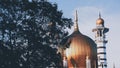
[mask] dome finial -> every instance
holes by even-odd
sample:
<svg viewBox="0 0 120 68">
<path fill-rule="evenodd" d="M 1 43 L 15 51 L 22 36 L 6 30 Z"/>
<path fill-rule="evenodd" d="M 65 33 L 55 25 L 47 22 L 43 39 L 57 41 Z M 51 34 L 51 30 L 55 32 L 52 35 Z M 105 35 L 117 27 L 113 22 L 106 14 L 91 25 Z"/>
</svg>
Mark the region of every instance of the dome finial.
<svg viewBox="0 0 120 68">
<path fill-rule="evenodd" d="M 75 17 L 75 21 L 77 24 L 78 20 L 78 16 L 77 11 L 76 9 Z"/>
<path fill-rule="evenodd" d="M 74 29 L 74 31 L 78 31 L 79 30 L 78 27 L 78 16 L 77 11 L 76 9 L 75 18 Z"/>
<path fill-rule="evenodd" d="M 101 18 L 101 13 L 99 11 L 99 18 Z"/>
</svg>

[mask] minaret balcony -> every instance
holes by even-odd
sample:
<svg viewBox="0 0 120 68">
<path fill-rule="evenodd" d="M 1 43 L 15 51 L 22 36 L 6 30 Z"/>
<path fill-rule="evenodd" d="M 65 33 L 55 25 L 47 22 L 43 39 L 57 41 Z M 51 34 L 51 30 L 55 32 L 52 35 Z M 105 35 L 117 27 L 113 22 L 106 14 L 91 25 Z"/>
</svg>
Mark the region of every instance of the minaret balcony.
<svg viewBox="0 0 120 68">
<path fill-rule="evenodd" d="M 101 42 L 106 43 L 109 41 L 107 40 L 95 40 L 96 43 L 103 43 Z"/>
</svg>

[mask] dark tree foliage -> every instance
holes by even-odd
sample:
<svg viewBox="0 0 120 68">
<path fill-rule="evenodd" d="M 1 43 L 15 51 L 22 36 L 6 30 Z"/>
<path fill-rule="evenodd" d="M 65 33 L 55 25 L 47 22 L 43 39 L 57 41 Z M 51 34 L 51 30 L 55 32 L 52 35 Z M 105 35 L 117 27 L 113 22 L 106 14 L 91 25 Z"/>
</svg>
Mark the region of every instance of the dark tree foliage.
<svg viewBox="0 0 120 68">
<path fill-rule="evenodd" d="M 61 55 L 56 53 L 57 49 L 56 48 L 59 43 L 62 39 L 64 37 L 68 35 L 68 32 L 64 30 L 67 28 L 70 28 L 72 24 L 71 19 L 65 18 L 61 15 L 63 15 L 61 11 L 58 11 L 57 6 L 57 4 L 51 4 L 50 2 L 43 0 L 0 0 L 0 68 L 38 68 L 55 67 L 59 68 L 61 65 Z"/>
</svg>

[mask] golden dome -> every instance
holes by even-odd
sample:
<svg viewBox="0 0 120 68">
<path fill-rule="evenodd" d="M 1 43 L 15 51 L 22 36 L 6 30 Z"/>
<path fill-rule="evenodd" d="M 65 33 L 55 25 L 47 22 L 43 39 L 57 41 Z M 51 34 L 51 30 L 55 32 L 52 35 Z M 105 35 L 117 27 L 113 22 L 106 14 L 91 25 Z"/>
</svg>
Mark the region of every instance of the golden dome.
<svg viewBox="0 0 120 68">
<path fill-rule="evenodd" d="M 96 22 L 96 25 L 104 25 L 104 21 L 101 17 L 100 11 L 99 13 L 99 17 Z"/>
<path fill-rule="evenodd" d="M 73 33 L 62 41 L 61 45 L 64 45 L 62 46 L 63 50 L 62 52 L 61 52 L 63 56 L 66 56 L 68 63 L 68 68 L 75 68 L 73 67 L 80 68 L 86 68 L 86 57 L 88 56 L 91 62 L 91 68 L 96 68 L 97 60 L 97 46 L 93 40 L 87 36 L 84 35 L 79 32 L 78 24 L 78 20 L 77 11 L 76 12 L 76 17 L 75 15 L 76 19 L 75 17 L 74 31 Z"/>
<path fill-rule="evenodd" d="M 72 32 L 74 33 L 70 36 L 69 41 L 70 39 L 70 44 L 68 48 L 66 48 L 65 52 L 68 62 L 68 68 L 75 67 L 75 66 L 78 67 L 82 68 L 86 68 L 86 57 L 89 56 L 89 58 L 91 61 L 91 68 L 95 68 L 97 60 L 97 49 L 96 45 L 93 40 L 86 36 L 81 34 L 79 31 L 74 31 L 76 32 Z"/>
<path fill-rule="evenodd" d="M 104 20 L 102 18 L 98 18 L 96 22 L 97 25 L 103 25 L 104 24 Z"/>
</svg>

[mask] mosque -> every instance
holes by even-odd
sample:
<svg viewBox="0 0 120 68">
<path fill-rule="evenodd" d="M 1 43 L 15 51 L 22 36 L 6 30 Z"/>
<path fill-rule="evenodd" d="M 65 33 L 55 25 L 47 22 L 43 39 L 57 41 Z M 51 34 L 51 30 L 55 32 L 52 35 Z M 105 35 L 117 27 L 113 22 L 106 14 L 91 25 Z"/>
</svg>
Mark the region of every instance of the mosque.
<svg viewBox="0 0 120 68">
<path fill-rule="evenodd" d="M 92 32 L 95 32 L 95 39 L 94 41 L 90 38 L 87 36 L 83 34 L 79 31 L 78 22 L 78 15 L 76 10 L 75 19 L 74 26 L 74 30 L 72 34 L 65 38 L 63 40 L 61 43 L 60 48 L 59 46 L 60 54 L 61 52 L 63 63 L 62 61 L 63 65 L 62 64 L 63 68 L 107 68 L 106 50 L 106 44 L 107 42 L 105 34 L 106 33 L 110 30 L 109 29 L 105 27 L 104 22 L 104 21 L 101 17 L 100 13 L 99 12 L 99 17 L 96 22 L 96 28 L 93 29 Z"/>
</svg>

